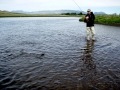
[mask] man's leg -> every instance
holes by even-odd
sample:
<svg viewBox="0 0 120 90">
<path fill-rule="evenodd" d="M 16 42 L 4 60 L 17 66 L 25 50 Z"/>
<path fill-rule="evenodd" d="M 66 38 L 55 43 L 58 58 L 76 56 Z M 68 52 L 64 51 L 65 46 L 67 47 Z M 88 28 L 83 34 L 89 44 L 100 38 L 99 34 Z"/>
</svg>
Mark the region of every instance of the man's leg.
<svg viewBox="0 0 120 90">
<path fill-rule="evenodd" d="M 92 38 L 92 40 L 95 40 L 95 29 L 93 25 L 91 28 Z"/>
<path fill-rule="evenodd" d="M 90 27 L 87 27 L 87 40 L 90 40 Z"/>
</svg>

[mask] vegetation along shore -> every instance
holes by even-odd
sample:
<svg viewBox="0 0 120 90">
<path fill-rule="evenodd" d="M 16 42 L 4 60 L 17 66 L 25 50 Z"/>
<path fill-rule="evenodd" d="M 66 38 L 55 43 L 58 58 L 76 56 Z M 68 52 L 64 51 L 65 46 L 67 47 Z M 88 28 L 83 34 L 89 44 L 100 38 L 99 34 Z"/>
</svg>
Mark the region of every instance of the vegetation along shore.
<svg viewBox="0 0 120 90">
<path fill-rule="evenodd" d="M 3 17 L 80 17 L 80 15 L 73 14 L 73 15 L 59 14 L 26 14 L 20 13 L 16 13 L 5 11 L 0 11 L 0 15 L 1 19 Z"/>
<path fill-rule="evenodd" d="M 82 15 L 82 13 L 77 14 L 75 13 L 69 13 L 55 14 L 30 14 L 16 13 L 5 11 L 0 11 L 0 15 L 1 19 L 3 17 L 82 17 L 78 20 L 80 21 L 84 21 L 85 15 Z M 94 15 L 96 16 L 95 21 L 96 24 L 102 24 L 116 26 L 120 26 L 120 15 L 112 14 L 114 15 L 110 15 L 104 14 L 106 15 Z"/>
<path fill-rule="evenodd" d="M 115 15 L 95 15 L 96 19 L 95 17 L 95 24 L 100 24 L 109 25 L 116 26 L 120 26 L 120 15 L 113 14 Z M 82 15 L 82 18 L 79 19 L 79 21 L 84 21 L 85 17 L 85 15 Z"/>
</svg>

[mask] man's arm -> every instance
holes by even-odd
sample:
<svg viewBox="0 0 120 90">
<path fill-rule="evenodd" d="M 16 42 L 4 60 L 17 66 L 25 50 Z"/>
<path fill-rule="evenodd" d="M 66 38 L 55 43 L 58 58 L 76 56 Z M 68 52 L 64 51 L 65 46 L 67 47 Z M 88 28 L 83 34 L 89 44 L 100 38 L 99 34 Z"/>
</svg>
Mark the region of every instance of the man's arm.
<svg viewBox="0 0 120 90">
<path fill-rule="evenodd" d="M 84 22 L 88 22 L 88 18 L 89 20 L 88 15 L 86 15 L 84 21 Z"/>
</svg>

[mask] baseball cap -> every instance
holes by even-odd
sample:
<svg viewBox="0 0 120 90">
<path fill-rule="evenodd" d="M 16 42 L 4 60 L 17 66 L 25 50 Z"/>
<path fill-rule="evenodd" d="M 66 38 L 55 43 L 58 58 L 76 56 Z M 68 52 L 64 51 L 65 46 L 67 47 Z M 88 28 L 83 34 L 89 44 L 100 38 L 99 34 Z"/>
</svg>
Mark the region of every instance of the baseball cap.
<svg viewBox="0 0 120 90">
<path fill-rule="evenodd" d="M 91 12 L 91 9 L 86 10 L 90 12 Z"/>
</svg>

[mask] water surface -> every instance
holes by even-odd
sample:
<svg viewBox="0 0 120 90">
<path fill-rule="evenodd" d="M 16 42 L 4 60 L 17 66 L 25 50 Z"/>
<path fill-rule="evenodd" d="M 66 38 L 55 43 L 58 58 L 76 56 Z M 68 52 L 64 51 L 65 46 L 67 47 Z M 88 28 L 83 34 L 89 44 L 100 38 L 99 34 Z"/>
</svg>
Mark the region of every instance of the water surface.
<svg viewBox="0 0 120 90">
<path fill-rule="evenodd" d="M 0 89 L 3 90 L 8 89 L 17 90 L 21 90 L 25 89 L 30 90 L 47 90 L 51 89 L 64 90 L 71 90 L 75 89 L 86 90 L 119 90 L 120 88 L 120 31 L 120 27 L 101 25 L 97 24 L 95 25 L 96 33 L 96 41 L 94 42 L 92 41 L 88 42 L 85 40 L 86 36 L 86 26 L 84 22 L 78 22 L 79 18 L 77 17 L 25 17 L 23 18 L 0 18 L 0 76 Z"/>
</svg>

